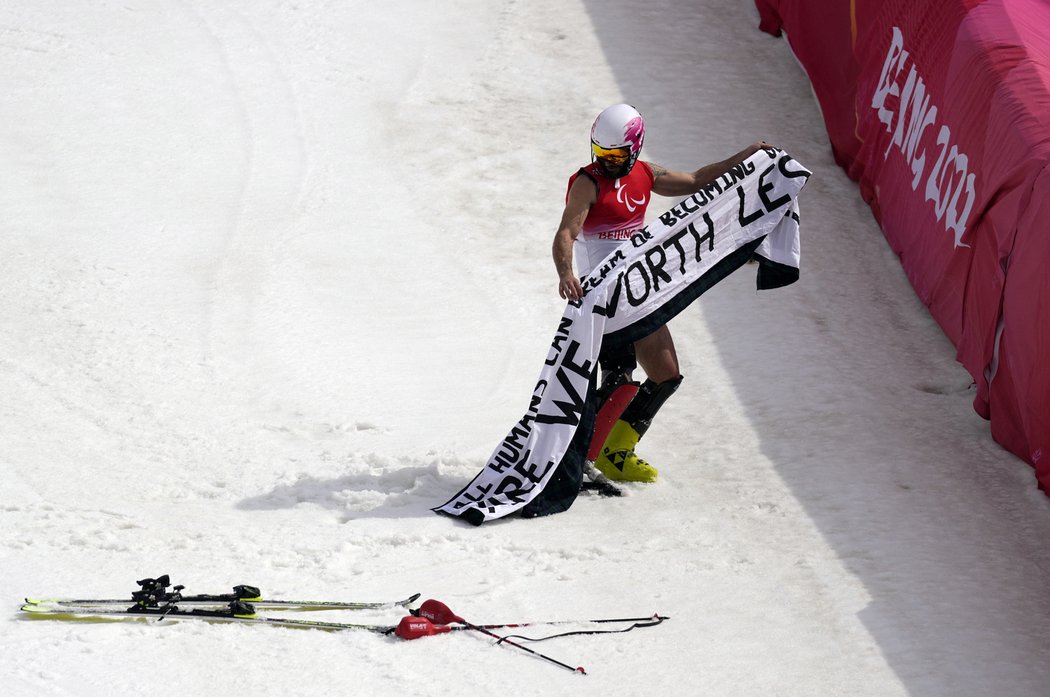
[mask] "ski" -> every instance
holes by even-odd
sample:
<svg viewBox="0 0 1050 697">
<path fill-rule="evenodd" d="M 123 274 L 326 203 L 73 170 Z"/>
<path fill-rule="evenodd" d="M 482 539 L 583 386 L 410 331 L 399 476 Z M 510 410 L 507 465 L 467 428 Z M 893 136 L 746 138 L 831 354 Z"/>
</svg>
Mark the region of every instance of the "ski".
<svg viewBox="0 0 1050 697">
<path fill-rule="evenodd" d="M 172 603 L 194 606 L 221 606 L 237 601 L 251 602 L 257 609 L 318 610 L 363 610 L 408 607 L 421 596 L 417 593 L 401 600 L 377 602 L 267 599 L 263 597 L 258 587 L 247 585 L 234 585 L 232 593 L 214 594 L 182 594 L 183 586 L 174 586 L 172 590 L 167 590 L 171 584 L 168 574 L 155 579 L 149 578 L 137 581 L 140 590 L 133 592 L 130 598 L 25 598 L 26 605 L 49 606 L 74 606 L 81 607 L 126 605 L 130 603 L 140 607 L 151 608 Z"/>
<path fill-rule="evenodd" d="M 317 610 L 361 610 L 386 609 L 409 606 L 420 597 L 420 593 L 401 600 L 382 602 L 359 602 L 292 600 L 256 598 L 244 598 L 258 609 L 310 611 Z M 25 598 L 25 605 L 46 607 L 51 606 L 104 607 L 128 605 L 137 601 L 127 598 L 78 599 L 74 598 Z M 197 607 L 220 606 L 228 603 L 235 599 L 234 594 L 221 594 L 217 595 L 186 595 L 176 601 L 181 605 L 188 605 Z M 160 598 L 160 602 L 168 602 L 172 598 Z"/>
<path fill-rule="evenodd" d="M 242 601 L 233 601 L 225 608 L 206 609 L 202 608 L 183 609 L 173 606 L 149 608 L 135 606 L 125 609 L 115 607 L 62 605 L 49 606 L 30 603 L 22 606 L 20 610 L 37 618 L 72 620 L 127 621 L 131 620 L 172 621 L 194 620 L 216 623 L 240 623 L 336 631 L 358 630 L 390 635 L 396 630 L 397 626 L 318 621 L 257 615 L 253 604 Z"/>
</svg>

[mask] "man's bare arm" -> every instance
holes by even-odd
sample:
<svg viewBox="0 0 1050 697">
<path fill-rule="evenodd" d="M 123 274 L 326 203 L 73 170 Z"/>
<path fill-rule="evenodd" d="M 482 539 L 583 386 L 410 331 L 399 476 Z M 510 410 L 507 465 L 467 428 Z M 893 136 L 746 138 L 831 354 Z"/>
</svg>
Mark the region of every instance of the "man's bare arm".
<svg viewBox="0 0 1050 697">
<path fill-rule="evenodd" d="M 751 145 L 725 160 L 707 165 L 693 172 L 685 172 L 669 170 L 656 164 L 649 163 L 655 178 L 653 192 L 663 196 L 684 196 L 698 191 L 715 180 L 719 176 L 749 157 L 760 149 L 768 149 L 774 147 L 762 141 Z"/>
<path fill-rule="evenodd" d="M 579 235 L 583 224 L 591 207 L 597 199 L 597 193 L 593 182 L 581 175 L 574 182 L 570 189 L 560 223 L 552 245 L 552 255 L 559 278 L 559 293 L 561 297 L 570 300 L 577 300 L 583 295 L 582 287 L 573 269 L 573 243 Z"/>
</svg>

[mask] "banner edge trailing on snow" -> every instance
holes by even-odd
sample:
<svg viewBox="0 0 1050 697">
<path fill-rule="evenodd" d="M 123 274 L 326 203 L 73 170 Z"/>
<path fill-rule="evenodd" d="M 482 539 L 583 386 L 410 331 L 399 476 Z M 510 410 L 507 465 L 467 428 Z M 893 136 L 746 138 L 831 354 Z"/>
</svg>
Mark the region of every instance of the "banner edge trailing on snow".
<svg viewBox="0 0 1050 697">
<path fill-rule="evenodd" d="M 526 508 L 562 470 L 558 486 L 576 489 L 558 494 L 564 499 L 529 508 L 529 517 L 562 511 L 570 507 L 580 486 L 570 467 L 582 467 L 573 448 L 587 433 L 576 433 L 582 422 L 586 430 L 599 353 L 603 342 L 629 343 L 641 339 L 685 309 L 701 295 L 754 256 L 759 262 L 759 289 L 781 287 L 797 280 L 800 261 L 798 195 L 812 173 L 783 151 L 759 151 L 699 191 L 674 205 L 617 249 L 583 281 L 584 298 L 567 304 L 526 412 L 494 450 L 481 472 L 447 502 L 431 510 L 459 518 L 476 525 Z"/>
</svg>

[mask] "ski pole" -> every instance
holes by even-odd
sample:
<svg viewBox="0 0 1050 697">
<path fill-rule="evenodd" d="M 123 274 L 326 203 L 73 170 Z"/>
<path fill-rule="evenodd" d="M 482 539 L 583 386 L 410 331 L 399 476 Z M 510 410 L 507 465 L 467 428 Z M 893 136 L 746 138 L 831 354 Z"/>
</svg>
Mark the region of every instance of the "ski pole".
<svg viewBox="0 0 1050 697">
<path fill-rule="evenodd" d="M 651 616 L 643 617 L 609 618 L 582 620 L 565 620 L 538 622 L 527 622 L 477 625 L 485 629 L 522 628 L 539 625 L 593 624 L 616 623 L 635 623 L 635 626 L 642 627 L 654 626 L 670 618 L 657 613 Z M 429 598 L 416 610 L 412 610 L 414 614 L 421 615 L 425 612 L 427 617 L 434 625 L 445 625 L 459 621 L 444 603 Z"/>
<path fill-rule="evenodd" d="M 454 614 L 445 604 L 439 601 L 429 600 L 424 602 L 418 611 L 418 618 L 423 618 L 431 622 L 435 627 L 453 622 L 460 624 L 467 628 L 497 639 L 497 644 L 507 644 L 572 672 L 587 675 L 583 667 L 574 667 L 531 649 L 507 638 L 498 635 L 482 626 L 475 625 Z"/>
</svg>

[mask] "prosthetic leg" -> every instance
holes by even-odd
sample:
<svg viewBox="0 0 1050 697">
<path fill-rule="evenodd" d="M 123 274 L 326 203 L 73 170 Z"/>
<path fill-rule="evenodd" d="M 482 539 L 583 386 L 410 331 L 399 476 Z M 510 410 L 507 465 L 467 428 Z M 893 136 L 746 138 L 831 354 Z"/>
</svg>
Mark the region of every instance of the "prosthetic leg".
<svg viewBox="0 0 1050 697">
<path fill-rule="evenodd" d="M 597 396 L 598 409 L 591 441 L 584 462 L 584 474 L 586 478 L 582 488 L 596 491 L 603 496 L 622 496 L 622 491 L 613 485 L 610 480 L 595 467 L 595 461 L 600 456 L 602 448 L 613 426 L 639 390 L 639 383 L 629 381 L 627 374 L 619 371 L 607 374 Z"/>
<path fill-rule="evenodd" d="M 649 380 L 642 384 L 637 393 L 621 416 L 612 427 L 594 464 L 600 472 L 613 481 L 654 482 L 657 477 L 657 470 L 636 455 L 634 449 L 641 438 L 649 428 L 655 415 L 670 396 L 677 390 L 684 378 L 680 377 L 659 384 Z"/>
<path fill-rule="evenodd" d="M 637 365 L 633 344 L 603 346 L 599 358 L 601 370 L 601 382 L 596 395 L 597 411 L 594 427 L 584 463 L 585 480 L 583 488 L 594 490 L 604 496 L 620 496 L 623 492 L 614 486 L 595 466 L 595 461 L 598 457 L 610 431 L 638 391 L 640 384 L 631 380 L 631 376 Z"/>
</svg>

